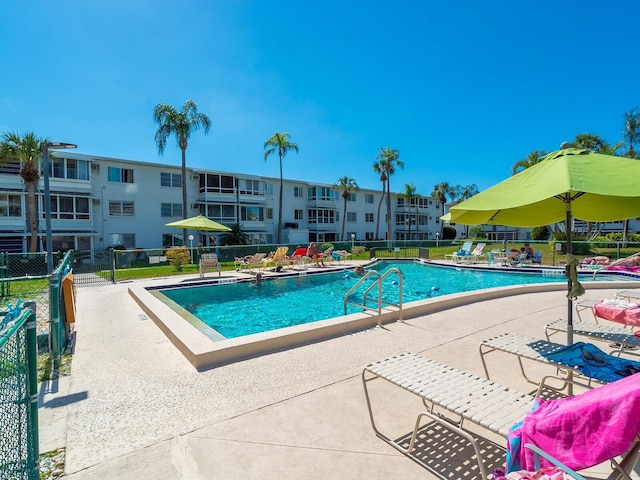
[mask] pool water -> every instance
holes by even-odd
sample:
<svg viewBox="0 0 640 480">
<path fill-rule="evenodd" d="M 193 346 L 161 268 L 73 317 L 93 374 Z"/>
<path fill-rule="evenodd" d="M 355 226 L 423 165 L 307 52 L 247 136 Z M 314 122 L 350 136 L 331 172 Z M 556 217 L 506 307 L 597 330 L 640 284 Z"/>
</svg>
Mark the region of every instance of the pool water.
<svg viewBox="0 0 640 480">
<path fill-rule="evenodd" d="M 351 272 L 343 271 L 338 273 L 299 276 L 256 282 L 162 289 L 161 293 L 225 337 L 232 338 L 303 324 L 344 315 L 344 296 L 362 277 Z M 382 274 L 394 266 L 402 272 L 403 282 L 403 303 L 444 295 L 487 288 L 515 285 L 566 281 L 563 274 L 545 275 L 533 273 L 508 273 L 447 268 L 404 262 L 382 262 L 372 267 Z M 398 303 L 399 289 L 399 277 L 391 273 L 383 282 L 382 300 L 391 303 Z M 353 296 L 362 300 L 364 290 L 376 277 L 371 275 Z M 347 313 L 354 313 L 362 310 L 354 306 L 348 306 Z M 377 300 L 377 287 L 368 296 Z"/>
</svg>

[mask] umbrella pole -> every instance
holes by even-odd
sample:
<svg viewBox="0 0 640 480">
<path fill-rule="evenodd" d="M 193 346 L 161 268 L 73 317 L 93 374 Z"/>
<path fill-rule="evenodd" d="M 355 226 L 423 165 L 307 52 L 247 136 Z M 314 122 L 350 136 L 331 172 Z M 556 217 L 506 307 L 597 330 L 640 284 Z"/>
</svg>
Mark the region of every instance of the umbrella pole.
<svg viewBox="0 0 640 480">
<path fill-rule="evenodd" d="M 572 218 L 570 194 L 568 194 L 565 200 L 566 204 L 566 245 L 567 259 L 572 253 L 572 231 L 571 224 Z M 573 302 L 570 294 L 568 295 L 567 329 L 567 345 L 573 345 L 573 324 L 572 320 L 573 308 Z M 568 294 L 571 293 L 573 286 L 569 268 L 569 262 L 567 261 L 565 268 L 565 273 L 567 278 L 568 288 Z"/>
</svg>

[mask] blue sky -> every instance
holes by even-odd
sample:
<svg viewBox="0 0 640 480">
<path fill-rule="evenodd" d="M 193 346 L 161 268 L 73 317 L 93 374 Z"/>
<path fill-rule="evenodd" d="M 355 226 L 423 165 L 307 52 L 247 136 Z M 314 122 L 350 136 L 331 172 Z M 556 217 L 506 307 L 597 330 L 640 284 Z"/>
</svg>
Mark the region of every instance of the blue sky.
<svg viewBox="0 0 640 480">
<path fill-rule="evenodd" d="M 0 133 L 35 131 L 39 136 L 77 144 L 79 153 L 180 165 L 180 151 L 172 138 L 163 156 L 158 155 L 154 139 L 153 107 L 166 102 L 178 108 L 189 98 L 212 119 L 211 133 L 194 132 L 187 151 L 187 166 L 279 177 L 277 156 L 264 161 L 264 141 L 276 131 L 287 131 L 299 147 L 299 154 L 291 153 L 284 159 L 284 178 L 333 183 L 343 176 L 353 177 L 361 187 L 378 189 L 382 185 L 372 168 L 379 146 L 397 148 L 406 167 L 391 178 L 391 189 L 400 192 L 406 183 L 414 183 L 419 194 L 430 194 L 435 183 L 476 184 L 480 191 L 509 176 L 511 165 L 534 150 L 554 150 L 580 133 L 595 132 L 611 142 L 620 141 L 624 113 L 639 105 L 637 33 L 640 5 L 639 1 L 474 1 L 440 2 L 421 0 L 326 0 L 322 2 L 254 0 L 115 0 L 105 1 L 67 0 L 3 0 L 0 21 L 1 67 L 0 84 Z"/>
</svg>

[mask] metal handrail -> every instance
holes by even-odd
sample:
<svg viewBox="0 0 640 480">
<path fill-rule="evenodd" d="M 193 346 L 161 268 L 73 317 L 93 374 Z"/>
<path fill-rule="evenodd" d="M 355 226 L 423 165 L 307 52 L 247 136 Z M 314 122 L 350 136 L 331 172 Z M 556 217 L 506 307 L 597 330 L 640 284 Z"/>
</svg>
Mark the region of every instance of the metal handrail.
<svg viewBox="0 0 640 480">
<path fill-rule="evenodd" d="M 394 266 L 382 275 L 378 271 L 374 270 L 367 271 L 363 277 L 344 295 L 344 313 L 346 316 L 347 310 L 347 305 L 352 305 L 368 309 L 375 310 L 367 306 L 367 298 L 369 294 L 374 288 L 378 287 L 378 299 L 377 304 L 378 322 L 378 326 L 381 326 L 382 304 L 398 307 L 399 313 L 399 320 L 402 320 L 402 304 L 403 282 L 403 277 L 401 271 Z M 387 302 L 383 302 L 382 295 L 382 281 L 391 274 L 397 274 L 399 278 L 399 299 L 397 304 Z M 362 304 L 349 301 L 350 295 L 371 276 L 377 276 L 374 282 L 365 291 L 363 295 L 363 300 Z"/>
</svg>

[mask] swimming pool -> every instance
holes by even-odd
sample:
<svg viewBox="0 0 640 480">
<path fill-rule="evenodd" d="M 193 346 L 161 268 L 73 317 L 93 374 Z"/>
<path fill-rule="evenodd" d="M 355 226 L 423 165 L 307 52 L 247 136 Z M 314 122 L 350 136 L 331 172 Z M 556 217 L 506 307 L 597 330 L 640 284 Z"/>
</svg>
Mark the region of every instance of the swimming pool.
<svg viewBox="0 0 640 480">
<path fill-rule="evenodd" d="M 341 271 L 336 273 L 276 279 L 262 282 L 245 282 L 234 284 L 170 288 L 159 291 L 164 295 L 225 338 L 234 338 L 340 316 L 345 313 L 344 296 L 362 277 L 348 271 Z M 535 283 L 566 282 L 562 270 L 547 270 L 548 274 L 532 273 L 513 273 L 446 268 L 421 264 L 416 262 L 381 262 L 371 267 L 383 274 L 393 268 L 398 268 L 402 273 L 403 303 L 445 295 L 481 289 Z M 397 275 L 391 274 L 383 280 L 382 303 L 399 304 L 400 279 Z M 376 277 L 372 275 L 354 293 L 350 298 L 362 300 L 364 290 L 374 282 Z M 363 309 L 352 305 L 347 307 L 347 313 L 358 313 Z M 377 288 L 369 296 L 377 302 Z"/>
<path fill-rule="evenodd" d="M 160 292 L 180 285 L 175 279 L 158 278 L 133 283 L 128 287 L 129 293 L 147 315 L 196 369 L 203 370 L 257 356 L 321 341 L 370 329 L 376 326 L 397 322 L 400 318 L 397 309 L 383 309 L 380 316 L 370 311 L 343 315 L 342 309 L 337 316 L 323 320 L 315 318 L 307 323 L 227 339 L 219 333 Z M 562 274 L 557 271 L 547 273 L 555 278 L 544 280 L 542 276 L 525 276 L 526 284 L 480 289 L 478 282 L 471 282 L 473 290 L 447 294 L 441 274 L 454 268 L 443 266 L 432 266 L 438 273 L 438 282 L 433 285 L 424 280 L 421 285 L 426 289 L 414 289 L 421 291 L 430 290 L 432 286 L 440 287 L 440 291 L 428 298 L 403 303 L 403 319 L 408 322 L 413 318 L 464 305 L 515 295 L 557 291 L 560 298 L 564 297 L 567 288 Z M 605 288 L 610 289 L 640 288 L 640 281 L 636 278 L 608 277 L 606 282 L 600 274 L 595 281 L 589 274 L 583 284 L 588 291 Z M 247 279 L 244 275 L 229 272 L 220 279 L 212 278 L 206 283 L 233 282 L 242 278 Z M 312 275 L 309 270 L 291 274 L 307 277 L 344 279 L 345 272 L 341 271 L 336 275 Z M 268 317 L 278 317 L 281 309 L 268 310 Z M 466 266 L 461 269 L 468 273 L 481 267 Z M 196 278 L 186 277 L 182 282 L 202 282 Z M 306 304 L 296 309 L 304 311 L 312 309 Z M 234 286 L 250 288 L 248 283 L 243 282 Z M 219 288 L 232 285 L 218 285 L 213 288 Z M 412 291 L 409 281 L 407 291 Z"/>
</svg>

